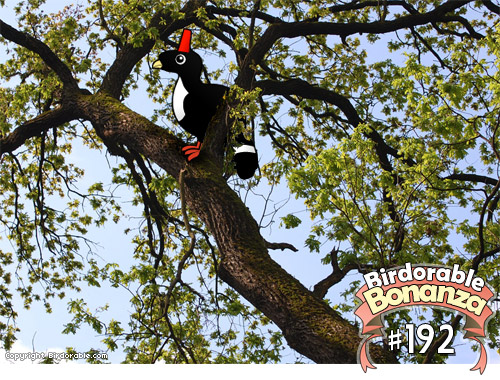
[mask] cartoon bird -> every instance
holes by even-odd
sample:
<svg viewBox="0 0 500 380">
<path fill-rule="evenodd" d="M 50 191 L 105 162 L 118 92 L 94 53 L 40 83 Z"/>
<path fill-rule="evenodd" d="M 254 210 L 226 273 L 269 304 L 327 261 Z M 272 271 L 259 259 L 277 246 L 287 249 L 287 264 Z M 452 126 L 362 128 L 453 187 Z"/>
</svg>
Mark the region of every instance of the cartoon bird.
<svg viewBox="0 0 500 380">
<path fill-rule="evenodd" d="M 182 128 L 196 137 L 198 141 L 195 146 L 187 146 L 183 148 L 184 153 L 188 156 L 188 161 L 190 161 L 199 155 L 202 143 L 208 126 L 212 118 L 215 114 L 218 106 L 222 103 L 223 97 L 228 87 L 217 84 L 206 84 L 201 81 L 202 63 L 201 57 L 190 48 L 191 36 L 192 32 L 186 28 L 183 32 L 179 46 L 177 50 L 163 52 L 159 56 L 158 60 L 153 63 L 153 68 L 165 70 L 165 71 L 177 73 L 179 76 L 174 89 L 172 101 L 173 109 L 175 117 Z"/>
<path fill-rule="evenodd" d="M 202 143 L 209 124 L 216 112 L 218 107 L 222 102 L 228 87 L 218 84 L 206 84 L 201 81 L 202 63 L 201 57 L 190 48 L 192 31 L 185 29 L 182 34 L 180 43 L 177 50 L 162 52 L 153 64 L 152 68 L 178 73 L 178 79 L 173 90 L 172 104 L 175 117 L 182 128 L 196 137 L 198 141 L 195 146 L 187 146 L 182 149 L 189 162 L 199 155 Z M 247 141 L 242 134 L 238 141 L 243 144 L 236 152 L 233 161 L 235 161 L 238 175 L 243 179 L 247 179 L 251 177 L 258 166 L 257 155 L 253 141 Z"/>
<path fill-rule="evenodd" d="M 251 178 L 254 174 L 258 167 L 258 156 L 257 152 L 255 148 L 255 144 L 254 140 L 247 140 L 242 133 L 236 137 L 236 141 L 242 145 L 236 149 L 233 158 L 237 172 L 238 176 L 242 179 L 247 179 Z"/>
</svg>

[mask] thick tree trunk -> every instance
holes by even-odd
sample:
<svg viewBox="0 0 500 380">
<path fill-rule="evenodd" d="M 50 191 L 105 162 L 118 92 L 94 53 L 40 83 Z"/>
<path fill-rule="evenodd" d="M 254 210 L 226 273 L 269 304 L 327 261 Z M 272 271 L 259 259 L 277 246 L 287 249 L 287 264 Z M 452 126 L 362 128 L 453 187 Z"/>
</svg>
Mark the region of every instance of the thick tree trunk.
<svg viewBox="0 0 500 380">
<path fill-rule="evenodd" d="M 298 281 L 277 264 L 269 255 L 259 231 L 257 224 L 244 204 L 219 176 L 213 176 L 206 169 L 210 165 L 203 163 L 205 170 L 199 171 L 196 166 L 189 168 L 184 180 L 189 207 L 205 222 L 216 239 L 222 258 L 219 268 L 220 277 L 274 322 L 282 331 L 290 347 L 314 361 L 318 363 L 355 363 L 357 359 L 356 355 L 360 343 L 359 330 L 346 321 L 324 302 L 318 299 Z M 394 357 L 378 348 L 373 348 L 371 357 L 377 362 L 395 362 Z"/>
<path fill-rule="evenodd" d="M 75 101 L 78 115 L 92 122 L 98 133 L 112 151 L 114 144 L 122 144 L 153 160 L 175 178 L 179 178 L 180 171 L 185 167 L 184 182 L 187 205 L 208 227 L 215 239 L 222 257 L 219 267 L 220 277 L 269 318 L 281 329 L 289 345 L 294 349 L 317 363 L 355 363 L 360 339 L 358 330 L 278 265 L 269 255 L 257 224 L 245 205 L 223 179 L 221 171 L 203 152 L 197 159 L 188 164 L 181 153 L 182 142 L 111 97 L 104 94 L 92 95 L 79 95 Z M 395 362 L 393 355 L 377 346 L 372 346 L 371 355 L 373 360 L 380 363 Z"/>
</svg>

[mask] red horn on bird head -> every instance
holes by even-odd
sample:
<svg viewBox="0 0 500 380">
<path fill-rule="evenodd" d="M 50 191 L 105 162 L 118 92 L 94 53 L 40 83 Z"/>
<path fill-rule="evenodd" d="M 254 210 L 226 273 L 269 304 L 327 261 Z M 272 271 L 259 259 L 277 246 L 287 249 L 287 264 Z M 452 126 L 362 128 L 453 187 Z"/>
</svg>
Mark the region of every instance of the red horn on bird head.
<svg viewBox="0 0 500 380">
<path fill-rule="evenodd" d="M 188 29 L 184 29 L 182 35 L 180 43 L 178 49 L 179 52 L 189 53 L 190 49 L 191 36 L 192 32 Z"/>
</svg>

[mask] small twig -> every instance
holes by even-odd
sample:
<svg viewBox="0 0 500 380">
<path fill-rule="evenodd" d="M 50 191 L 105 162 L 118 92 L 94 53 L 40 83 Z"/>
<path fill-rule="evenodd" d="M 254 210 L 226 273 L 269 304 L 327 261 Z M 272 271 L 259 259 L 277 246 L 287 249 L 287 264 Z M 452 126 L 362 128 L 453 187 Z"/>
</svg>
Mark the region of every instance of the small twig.
<svg viewBox="0 0 500 380">
<path fill-rule="evenodd" d="M 480 216 L 478 231 L 480 247 L 479 253 L 473 258 L 472 263 L 472 268 L 476 271 L 478 270 L 479 264 L 485 257 L 486 251 L 485 253 L 486 246 L 485 248 L 484 227 L 485 229 L 484 223 L 484 219 L 488 210 L 488 206 L 497 193 L 500 189 L 500 179 L 496 185 L 493 189 L 491 193 L 487 196 L 482 208 Z"/>
<path fill-rule="evenodd" d="M 99 11 L 99 15 L 101 23 L 101 25 L 108 34 L 108 39 L 110 39 L 116 42 L 117 43 L 117 47 L 121 49 L 123 48 L 123 45 L 120 39 L 109 27 L 108 23 L 107 23 L 105 18 L 102 4 L 102 0 L 99 0 L 98 3 Z"/>
<path fill-rule="evenodd" d="M 298 249 L 293 246 L 292 244 L 286 243 L 273 243 L 266 241 L 265 240 L 266 248 L 274 250 L 278 250 L 279 249 L 283 251 L 283 250 L 288 249 L 292 250 L 294 252 L 298 252 Z"/>
<path fill-rule="evenodd" d="M 188 259 L 194 251 L 196 241 L 196 237 L 190 227 L 189 220 L 187 215 L 185 198 L 184 181 L 184 174 L 186 170 L 185 168 L 180 171 L 179 180 L 180 194 L 181 206 L 181 210 L 184 221 L 185 227 L 191 239 L 190 245 L 188 249 L 183 256 L 179 262 L 177 269 L 177 273 L 175 277 L 170 284 L 165 299 L 164 314 L 166 318 L 169 307 L 172 294 L 175 287 L 178 283 L 183 283 L 181 277 L 184 266 Z"/>
<path fill-rule="evenodd" d="M 251 49 L 254 43 L 254 32 L 255 24 L 256 14 L 260 7 L 261 1 L 257 0 L 254 5 L 253 10 L 251 16 L 251 18 L 249 30 L 249 35 L 248 48 Z"/>
<path fill-rule="evenodd" d="M 349 271 L 356 269 L 360 269 L 360 265 L 352 262 L 347 264 L 344 268 L 340 269 L 338 262 L 338 257 L 339 249 L 334 247 L 330 253 L 331 259 L 331 263 L 333 270 L 331 274 L 316 284 L 313 289 L 313 293 L 317 298 L 323 299 L 327 293 L 330 288 L 334 285 L 338 283 L 346 276 Z"/>
<path fill-rule="evenodd" d="M 195 239 L 195 236 L 191 229 L 189 222 L 189 221 L 186 210 L 185 194 L 184 181 L 184 177 L 186 169 L 187 168 L 183 168 L 180 172 L 179 179 L 180 196 L 181 204 L 181 210 L 186 230 L 191 238 L 192 240 L 192 244 Z"/>
</svg>

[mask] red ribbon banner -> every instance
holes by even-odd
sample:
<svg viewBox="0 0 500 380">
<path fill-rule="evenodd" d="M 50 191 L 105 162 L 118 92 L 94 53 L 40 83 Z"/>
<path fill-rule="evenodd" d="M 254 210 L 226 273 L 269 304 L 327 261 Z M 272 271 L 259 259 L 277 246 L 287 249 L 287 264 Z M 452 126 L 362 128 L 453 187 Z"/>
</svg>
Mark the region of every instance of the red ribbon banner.
<svg viewBox="0 0 500 380">
<path fill-rule="evenodd" d="M 487 321 L 493 313 L 486 303 L 495 295 L 482 280 L 473 276 L 473 270 L 469 271 L 468 275 L 458 269 L 458 264 L 453 268 L 429 266 L 416 266 L 412 268 L 411 263 L 402 268 L 395 268 L 380 275 L 371 277 L 370 290 L 368 284 L 363 285 L 355 295 L 362 302 L 355 312 L 362 322 L 361 334 L 364 338 L 358 351 L 358 360 L 364 372 L 369 368 L 376 368 L 371 362 L 368 352 L 368 344 L 370 340 L 382 336 L 383 323 L 382 316 L 398 309 L 414 306 L 438 307 L 457 311 L 465 315 L 464 337 L 478 342 L 481 348 L 479 360 L 471 370 L 479 370 L 482 375 L 486 366 L 487 358 L 486 351 L 481 340 L 485 335 Z M 405 275 L 397 276 L 398 271 L 406 271 Z M 394 272 L 391 276 L 388 276 L 389 272 Z"/>
</svg>

